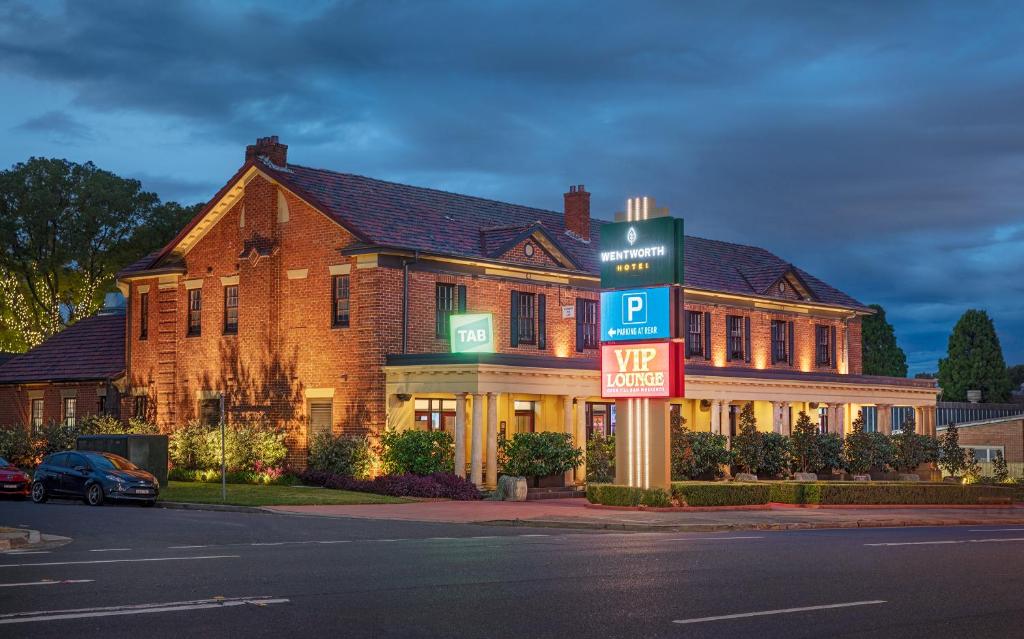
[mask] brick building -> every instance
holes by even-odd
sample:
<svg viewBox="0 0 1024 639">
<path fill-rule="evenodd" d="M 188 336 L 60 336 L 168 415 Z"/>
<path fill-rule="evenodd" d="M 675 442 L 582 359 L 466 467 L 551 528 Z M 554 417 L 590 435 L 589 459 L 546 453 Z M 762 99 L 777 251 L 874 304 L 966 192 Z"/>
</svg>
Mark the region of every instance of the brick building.
<svg viewBox="0 0 1024 639">
<path fill-rule="evenodd" d="M 302 464 L 308 435 L 324 428 L 339 432 L 373 432 L 383 428 L 441 428 L 455 432 L 459 461 L 469 459 L 472 476 L 494 483 L 496 437 L 526 430 L 565 430 L 578 436 L 614 428 L 613 403 L 601 400 L 598 375 L 598 250 L 603 222 L 590 216 L 590 195 L 581 184 L 564 194 L 562 212 L 539 209 L 289 164 L 286 147 L 273 136 L 248 147 L 242 167 L 169 245 L 119 273 L 119 285 L 128 300 L 127 369 L 123 407 L 128 415 L 142 403 L 165 429 L 199 417 L 215 419 L 222 397 L 229 417 L 259 413 L 292 426 L 294 463 Z M 933 429 L 936 390 L 932 381 L 861 376 L 860 318 L 871 309 L 765 249 L 687 236 L 686 243 L 687 399 L 676 402 L 692 428 L 731 433 L 740 404 L 753 400 L 763 429 L 787 432 L 799 409 L 814 413 L 826 429 L 843 431 L 860 408 L 870 411 L 880 431 L 890 429 L 893 406 L 916 412 L 923 431 Z M 451 354 L 447 318 L 460 311 L 493 313 L 495 353 Z"/>
<path fill-rule="evenodd" d="M 992 475 L 994 462 L 998 451 L 1003 454 L 1012 477 L 1024 477 L 1024 415 L 1019 413 L 1014 415 L 985 419 L 957 424 L 960 447 L 974 449 L 975 456 L 982 466 L 982 474 Z M 945 426 L 938 429 L 940 434 L 945 433 Z"/>
<path fill-rule="evenodd" d="M 125 315 L 117 311 L 108 311 L 79 321 L 28 352 L 0 363 L 0 426 L 27 425 L 37 429 L 45 423 L 62 421 L 74 424 L 76 420 L 98 413 L 118 414 L 121 401 L 118 388 L 122 386 L 125 369 Z"/>
</svg>

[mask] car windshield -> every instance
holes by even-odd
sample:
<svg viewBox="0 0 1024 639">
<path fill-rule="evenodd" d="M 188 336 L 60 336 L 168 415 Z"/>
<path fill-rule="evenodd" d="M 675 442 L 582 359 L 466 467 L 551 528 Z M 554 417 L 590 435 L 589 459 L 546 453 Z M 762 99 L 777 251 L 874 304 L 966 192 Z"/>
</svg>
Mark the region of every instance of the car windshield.
<svg viewBox="0 0 1024 639">
<path fill-rule="evenodd" d="M 89 456 L 90 461 L 98 468 L 108 470 L 137 470 L 138 468 L 128 460 L 113 454 L 106 453 L 99 455 Z"/>
</svg>

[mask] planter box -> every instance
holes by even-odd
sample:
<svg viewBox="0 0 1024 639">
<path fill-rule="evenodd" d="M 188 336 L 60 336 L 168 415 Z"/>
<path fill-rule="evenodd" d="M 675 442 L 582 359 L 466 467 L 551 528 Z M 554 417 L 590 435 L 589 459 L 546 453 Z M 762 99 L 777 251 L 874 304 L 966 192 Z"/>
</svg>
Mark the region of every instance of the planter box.
<svg viewBox="0 0 1024 639">
<path fill-rule="evenodd" d="M 538 476 L 529 477 L 528 481 L 531 487 L 536 488 L 562 488 L 566 486 L 564 474 L 556 474 L 558 475 Z"/>
</svg>

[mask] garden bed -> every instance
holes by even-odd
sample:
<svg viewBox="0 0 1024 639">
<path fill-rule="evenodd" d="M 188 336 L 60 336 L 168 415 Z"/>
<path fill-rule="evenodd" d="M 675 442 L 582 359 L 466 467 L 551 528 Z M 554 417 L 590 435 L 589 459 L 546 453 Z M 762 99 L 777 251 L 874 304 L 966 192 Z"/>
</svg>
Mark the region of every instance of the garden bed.
<svg viewBox="0 0 1024 639">
<path fill-rule="evenodd" d="M 609 484 L 592 484 L 588 486 L 587 497 L 590 503 L 612 506 L 687 507 L 757 506 L 775 503 L 798 505 L 844 506 L 872 505 L 882 506 L 923 505 L 1008 505 L 1014 501 L 1014 490 L 1005 487 L 911 482 L 872 483 L 835 481 L 821 482 L 799 482 L 778 481 L 750 483 L 728 482 L 673 482 L 671 497 L 666 491 L 655 489 L 647 490 Z"/>
</svg>

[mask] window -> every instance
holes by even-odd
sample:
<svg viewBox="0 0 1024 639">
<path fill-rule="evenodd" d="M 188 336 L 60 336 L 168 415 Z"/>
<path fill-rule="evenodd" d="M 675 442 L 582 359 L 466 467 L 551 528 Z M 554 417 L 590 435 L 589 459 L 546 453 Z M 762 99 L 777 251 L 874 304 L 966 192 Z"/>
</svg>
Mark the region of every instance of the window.
<svg viewBox="0 0 1024 639">
<path fill-rule="evenodd" d="M 148 397 L 144 395 L 134 396 L 133 416 L 138 419 L 147 419 L 148 403 Z"/>
<path fill-rule="evenodd" d="M 699 312 L 687 312 L 686 345 L 687 356 L 695 357 L 704 355 L 704 314 Z"/>
<path fill-rule="evenodd" d="M 31 402 L 31 426 L 34 432 L 38 432 L 43 425 L 44 413 L 43 414 L 44 406 L 44 399 L 33 399 Z"/>
<path fill-rule="evenodd" d="M 828 433 L 829 429 L 828 408 L 824 406 L 820 406 L 818 410 L 819 424 L 819 428 L 820 432 L 824 433 Z"/>
<path fill-rule="evenodd" d="M 607 437 L 615 435 L 615 403 L 586 403 L 586 433 L 588 441 L 597 436 Z"/>
<path fill-rule="evenodd" d="M 536 343 L 535 303 L 535 294 L 531 293 L 520 293 L 517 320 L 520 344 L 532 344 Z"/>
<path fill-rule="evenodd" d="M 188 290 L 188 321 L 187 336 L 199 336 L 201 333 L 201 310 L 202 306 L 201 293 L 201 289 L 196 288 Z"/>
<path fill-rule="evenodd" d="M 148 337 L 148 293 L 141 293 L 139 297 L 139 339 L 145 341 Z"/>
<path fill-rule="evenodd" d="M 823 325 L 816 325 L 816 361 L 819 366 L 835 366 L 834 351 L 834 339 L 835 331 L 834 327 Z"/>
<path fill-rule="evenodd" d="M 224 286 L 224 334 L 237 334 L 238 326 L 238 285 Z"/>
<path fill-rule="evenodd" d="M 349 327 L 350 323 L 350 275 L 336 275 L 332 277 L 332 327 L 338 328 Z"/>
<path fill-rule="evenodd" d="M 63 398 L 63 421 L 65 426 L 70 427 L 74 427 L 76 424 L 77 398 Z"/>
<path fill-rule="evenodd" d="M 577 323 L 582 331 L 582 345 L 584 349 L 598 349 L 599 341 L 598 312 L 598 304 L 596 300 L 582 299 L 580 302 L 577 317 Z"/>
<path fill-rule="evenodd" d="M 745 326 L 745 318 L 740 316 L 730 316 L 727 316 L 727 352 L 729 360 L 743 360 L 746 358 L 745 339 L 746 335 Z"/>
<path fill-rule="evenodd" d="M 1004 448 L 1001 446 L 972 445 L 960 444 L 960 447 L 966 450 L 973 450 L 975 459 L 979 462 L 984 463 L 988 463 L 994 461 L 998 453 L 1003 452 Z"/>
<path fill-rule="evenodd" d="M 436 286 L 435 303 L 435 321 L 436 325 L 435 332 L 436 337 L 440 339 L 448 339 L 450 335 L 450 316 L 456 313 L 465 313 L 467 306 L 467 286 L 439 282 Z"/>
<path fill-rule="evenodd" d="M 877 406 L 862 406 L 860 410 L 863 419 L 865 432 L 877 432 Z"/>
<path fill-rule="evenodd" d="M 101 394 L 98 398 L 98 414 L 106 414 L 106 396 Z"/>
<path fill-rule="evenodd" d="M 221 402 L 220 398 L 212 398 L 210 399 L 202 399 L 199 403 L 199 416 L 201 423 L 210 426 L 216 426 L 220 424 L 221 418 L 221 413 L 220 406 Z"/>
<path fill-rule="evenodd" d="M 771 325 L 772 353 L 772 363 L 788 362 L 790 349 L 789 338 L 789 322 L 780 320 L 772 320 Z"/>
<path fill-rule="evenodd" d="M 514 400 L 514 409 L 516 429 L 516 433 L 521 433 L 534 432 L 535 426 L 535 402 Z"/>
<path fill-rule="evenodd" d="M 310 440 L 317 435 L 323 433 L 332 433 L 333 415 L 333 399 L 319 399 L 309 402 L 309 418 L 308 437 Z"/>
<path fill-rule="evenodd" d="M 416 399 L 414 406 L 416 427 L 421 430 L 454 432 L 456 416 L 456 400 L 442 399 Z"/>
</svg>

